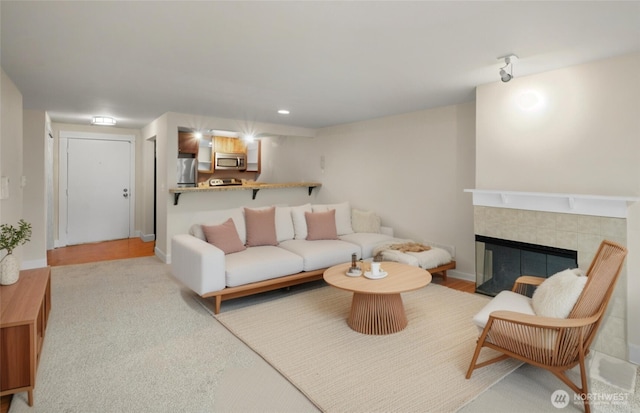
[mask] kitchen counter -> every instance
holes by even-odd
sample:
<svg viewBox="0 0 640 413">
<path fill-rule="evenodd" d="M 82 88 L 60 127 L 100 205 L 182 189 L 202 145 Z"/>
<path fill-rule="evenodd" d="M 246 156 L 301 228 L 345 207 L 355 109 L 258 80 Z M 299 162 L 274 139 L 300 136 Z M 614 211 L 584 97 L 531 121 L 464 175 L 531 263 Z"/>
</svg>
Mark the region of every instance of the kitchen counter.
<svg viewBox="0 0 640 413">
<path fill-rule="evenodd" d="M 255 199 L 258 191 L 262 189 L 273 189 L 290 188 L 307 187 L 309 195 L 311 195 L 313 188 L 321 186 L 323 184 L 316 182 L 299 182 L 277 183 L 268 183 L 254 182 L 241 185 L 226 185 L 207 187 L 195 187 L 173 188 L 169 189 L 169 193 L 174 194 L 174 205 L 178 205 L 180 195 L 184 193 L 205 192 L 233 191 L 244 190 L 253 190 L 252 199 Z"/>
</svg>

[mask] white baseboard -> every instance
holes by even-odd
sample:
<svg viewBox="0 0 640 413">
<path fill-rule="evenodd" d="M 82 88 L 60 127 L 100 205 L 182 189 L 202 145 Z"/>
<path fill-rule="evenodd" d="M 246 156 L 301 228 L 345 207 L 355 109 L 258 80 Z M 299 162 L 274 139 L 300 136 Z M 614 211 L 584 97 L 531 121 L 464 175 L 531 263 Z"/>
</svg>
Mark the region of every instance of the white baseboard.
<svg viewBox="0 0 640 413">
<path fill-rule="evenodd" d="M 143 234 L 142 231 L 138 230 L 137 230 L 135 231 L 134 232 L 134 236 L 131 238 L 140 238 L 143 242 L 147 242 L 154 241 L 155 239 L 155 234 Z"/>
<path fill-rule="evenodd" d="M 162 260 L 165 264 L 169 264 L 171 263 L 171 259 L 170 255 L 167 255 L 156 246 L 154 249 L 154 252 L 156 256 Z"/>
<path fill-rule="evenodd" d="M 629 358 L 628 356 L 629 361 L 635 364 L 640 365 L 640 345 L 631 343 L 628 343 L 628 352 Z"/>
<path fill-rule="evenodd" d="M 155 234 L 140 234 L 140 237 L 143 242 L 148 242 L 155 241 Z"/>
<path fill-rule="evenodd" d="M 47 266 L 47 262 L 46 258 L 42 259 L 34 260 L 23 261 L 21 267 L 22 271 L 23 270 L 46 267 Z"/>
<path fill-rule="evenodd" d="M 476 279 L 475 274 L 465 273 L 460 271 L 454 270 L 448 270 L 447 272 L 447 276 L 452 278 L 461 279 L 466 281 L 470 281 L 475 283 Z"/>
</svg>

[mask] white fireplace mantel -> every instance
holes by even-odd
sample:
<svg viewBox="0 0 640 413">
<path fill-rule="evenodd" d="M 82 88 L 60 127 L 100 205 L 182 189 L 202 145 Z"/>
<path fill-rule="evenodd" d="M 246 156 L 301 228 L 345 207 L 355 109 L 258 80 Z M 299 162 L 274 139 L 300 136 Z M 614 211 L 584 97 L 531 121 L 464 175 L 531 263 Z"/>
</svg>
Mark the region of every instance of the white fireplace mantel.
<svg viewBox="0 0 640 413">
<path fill-rule="evenodd" d="M 554 193 L 520 192 L 495 190 L 466 189 L 463 191 L 472 193 L 474 206 L 482 206 L 528 210 L 598 216 L 621 218 L 626 218 L 629 204 L 640 201 L 640 197 L 602 196 L 596 195 L 586 195 Z"/>
</svg>

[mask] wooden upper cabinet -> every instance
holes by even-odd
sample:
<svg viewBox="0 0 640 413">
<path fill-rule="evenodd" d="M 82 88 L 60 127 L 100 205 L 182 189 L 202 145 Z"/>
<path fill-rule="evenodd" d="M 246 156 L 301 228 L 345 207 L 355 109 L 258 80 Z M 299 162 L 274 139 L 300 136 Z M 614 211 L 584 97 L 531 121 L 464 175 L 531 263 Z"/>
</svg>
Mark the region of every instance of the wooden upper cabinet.
<svg viewBox="0 0 640 413">
<path fill-rule="evenodd" d="M 178 153 L 185 153 L 197 155 L 198 151 L 199 139 L 197 139 L 194 133 L 186 132 L 179 132 L 178 137 Z"/>
<path fill-rule="evenodd" d="M 243 139 L 227 137 L 215 136 L 214 139 L 214 148 L 215 152 L 226 153 L 247 153 L 247 147 L 245 142 Z"/>
</svg>

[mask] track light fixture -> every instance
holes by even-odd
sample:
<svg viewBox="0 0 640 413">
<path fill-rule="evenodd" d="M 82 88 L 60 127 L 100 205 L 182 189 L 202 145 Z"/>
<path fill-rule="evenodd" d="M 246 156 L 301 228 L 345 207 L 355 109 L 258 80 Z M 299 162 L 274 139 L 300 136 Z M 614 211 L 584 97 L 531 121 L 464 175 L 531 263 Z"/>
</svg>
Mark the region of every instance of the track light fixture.
<svg viewBox="0 0 640 413">
<path fill-rule="evenodd" d="M 509 82 L 513 77 L 513 65 L 518 59 L 517 55 L 511 54 L 504 56 L 498 57 L 499 61 L 500 60 L 504 59 L 505 66 L 501 67 L 499 72 L 502 82 Z M 509 73 L 504 69 L 509 68 Z"/>
</svg>

